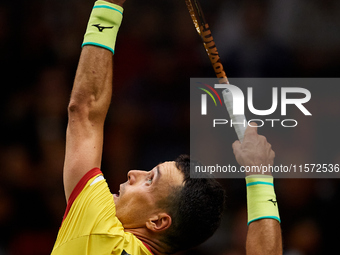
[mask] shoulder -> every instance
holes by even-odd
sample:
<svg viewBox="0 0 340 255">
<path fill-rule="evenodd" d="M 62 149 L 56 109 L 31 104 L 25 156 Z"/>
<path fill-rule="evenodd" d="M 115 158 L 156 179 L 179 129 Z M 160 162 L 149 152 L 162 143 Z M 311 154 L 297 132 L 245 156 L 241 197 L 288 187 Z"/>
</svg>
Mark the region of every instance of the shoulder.
<svg viewBox="0 0 340 255">
<path fill-rule="evenodd" d="M 87 187 L 91 187 L 92 185 L 100 180 L 104 180 L 103 174 L 99 168 L 93 168 L 93 169 L 86 173 L 82 178 L 77 184 L 73 190 L 68 200 L 67 207 L 64 215 L 63 220 L 64 221 L 68 214 L 71 208 L 75 201 L 80 195 L 84 190 Z"/>
</svg>

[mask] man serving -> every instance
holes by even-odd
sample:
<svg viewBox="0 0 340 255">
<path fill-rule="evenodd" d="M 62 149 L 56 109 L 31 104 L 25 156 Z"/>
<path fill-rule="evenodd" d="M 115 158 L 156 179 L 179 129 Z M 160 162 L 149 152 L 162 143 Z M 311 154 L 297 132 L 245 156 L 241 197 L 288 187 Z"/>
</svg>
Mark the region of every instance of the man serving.
<svg viewBox="0 0 340 255">
<path fill-rule="evenodd" d="M 95 1 L 89 21 L 77 70 L 68 110 L 69 119 L 66 140 L 66 152 L 64 166 L 64 185 L 67 207 L 52 254 L 75 255 L 129 254 L 133 255 L 170 254 L 193 247 L 203 242 L 211 236 L 219 226 L 224 203 L 224 191 L 217 181 L 209 178 L 190 179 L 190 167 L 193 163 L 188 156 L 180 156 L 174 161 L 161 163 L 149 171 L 132 170 L 128 172 L 127 182 L 121 184 L 117 194 L 112 195 L 100 169 L 102 157 L 104 123 L 111 99 L 112 92 L 113 58 L 117 34 L 122 20 L 124 0 Z M 271 199 L 276 201 L 272 176 L 248 176 L 247 181 L 249 226 L 246 249 L 248 254 L 282 254 L 280 226 L 277 206 L 272 204 Z M 241 165 L 273 164 L 274 153 L 264 137 L 258 135 L 255 128 L 248 128 L 243 143 L 235 142 L 233 146 L 236 158 Z"/>
</svg>

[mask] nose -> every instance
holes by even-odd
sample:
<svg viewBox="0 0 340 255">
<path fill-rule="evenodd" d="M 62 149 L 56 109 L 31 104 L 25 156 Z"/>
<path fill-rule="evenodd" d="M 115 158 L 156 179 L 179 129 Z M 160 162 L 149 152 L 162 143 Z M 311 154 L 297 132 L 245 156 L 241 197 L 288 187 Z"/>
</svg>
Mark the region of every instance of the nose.
<svg viewBox="0 0 340 255">
<path fill-rule="evenodd" d="M 141 179 L 141 177 L 145 175 L 146 173 L 145 171 L 137 170 L 130 170 L 127 175 L 129 184 L 131 185 L 137 182 Z"/>
</svg>

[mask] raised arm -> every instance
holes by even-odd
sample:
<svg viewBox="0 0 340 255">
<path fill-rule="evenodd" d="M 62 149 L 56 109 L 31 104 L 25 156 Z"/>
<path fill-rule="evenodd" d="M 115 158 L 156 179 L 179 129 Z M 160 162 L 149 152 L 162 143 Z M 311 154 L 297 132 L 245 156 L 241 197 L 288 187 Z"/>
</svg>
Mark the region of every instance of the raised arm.
<svg viewBox="0 0 340 255">
<path fill-rule="evenodd" d="M 248 173 L 246 178 L 247 186 L 248 227 L 246 246 L 246 255 L 282 255 L 282 242 L 280 220 L 278 213 L 277 203 L 273 183 L 273 179 L 271 175 L 250 175 L 253 173 Z M 239 164 L 243 166 L 248 166 L 273 165 L 275 154 L 265 137 L 257 134 L 257 127 L 248 127 L 245 133 L 244 139 L 242 144 L 237 140 L 233 145 L 234 153 Z"/>
<path fill-rule="evenodd" d="M 64 166 L 64 186 L 66 199 L 68 200 L 73 189 L 84 175 L 86 173 L 93 168 L 101 166 L 103 139 L 103 131 L 104 123 L 111 99 L 112 91 L 113 61 L 113 52 L 115 39 L 121 20 L 123 0 L 113 0 L 111 1 L 96 1 L 97 7 L 93 9 L 97 12 L 92 14 L 88 26 L 78 66 L 68 109 L 68 124 L 66 138 L 66 152 Z M 101 16 L 109 16 L 109 19 L 101 19 Z M 109 3 L 118 4 L 113 5 Z"/>
</svg>

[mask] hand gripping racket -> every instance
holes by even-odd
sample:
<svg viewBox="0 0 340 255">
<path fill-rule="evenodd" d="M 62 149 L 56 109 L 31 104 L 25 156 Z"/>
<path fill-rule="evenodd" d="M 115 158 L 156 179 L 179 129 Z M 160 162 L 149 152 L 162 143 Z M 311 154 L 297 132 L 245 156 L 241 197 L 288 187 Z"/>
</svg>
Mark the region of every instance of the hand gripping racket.
<svg viewBox="0 0 340 255">
<path fill-rule="evenodd" d="M 195 27 L 198 33 L 201 37 L 207 54 L 211 62 L 215 72 L 220 84 L 229 84 L 229 82 L 220 59 L 215 42 L 214 42 L 211 31 L 208 24 L 205 19 L 201 6 L 197 0 L 185 0 L 187 6 Z M 226 89 L 222 91 L 222 93 L 224 100 L 225 105 L 229 114 L 232 123 L 246 123 L 246 119 L 244 115 L 233 115 L 233 96 L 230 90 Z M 234 127 L 239 140 L 242 142 L 244 135 L 246 125 L 240 124 L 233 124 Z"/>
</svg>

